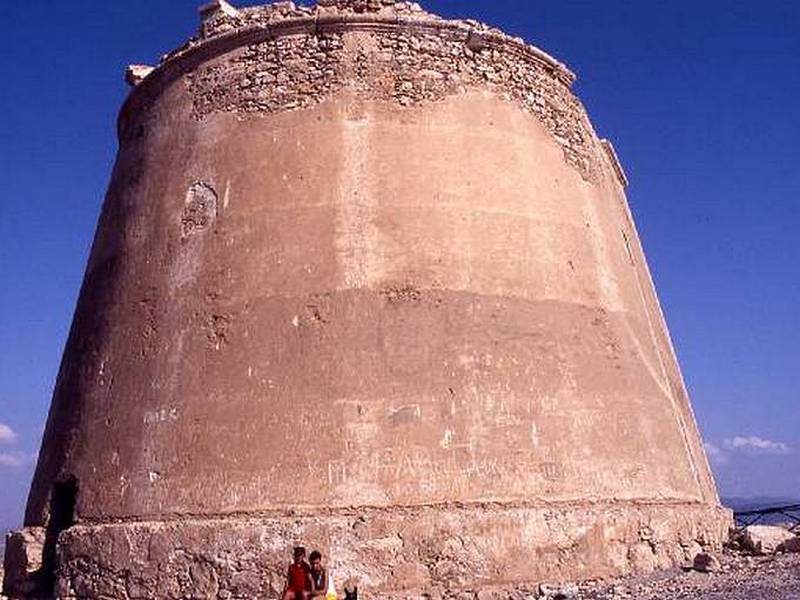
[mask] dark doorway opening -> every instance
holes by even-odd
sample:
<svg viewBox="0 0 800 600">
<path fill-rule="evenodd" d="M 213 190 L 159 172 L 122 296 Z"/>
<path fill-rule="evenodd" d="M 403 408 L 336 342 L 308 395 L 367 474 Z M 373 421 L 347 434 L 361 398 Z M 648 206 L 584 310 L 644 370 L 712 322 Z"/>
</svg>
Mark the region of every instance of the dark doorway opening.
<svg viewBox="0 0 800 600">
<path fill-rule="evenodd" d="M 79 488 L 77 478 L 70 476 L 54 484 L 51 495 L 49 509 L 49 519 L 47 525 L 42 559 L 41 578 L 41 591 L 45 594 L 52 595 L 55 590 L 57 563 L 57 544 L 59 535 L 74 525 L 76 521 L 76 507 Z"/>
</svg>

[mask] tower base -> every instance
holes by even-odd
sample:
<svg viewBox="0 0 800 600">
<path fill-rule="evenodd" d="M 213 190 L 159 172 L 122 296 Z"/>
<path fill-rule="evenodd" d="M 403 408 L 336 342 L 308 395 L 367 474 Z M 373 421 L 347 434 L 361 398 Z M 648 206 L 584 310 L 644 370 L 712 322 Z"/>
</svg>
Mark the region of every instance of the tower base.
<svg viewBox="0 0 800 600">
<path fill-rule="evenodd" d="M 88 599 L 279 598 L 293 545 L 322 550 L 340 590 L 348 579 L 356 583 L 367 598 L 400 600 L 442 596 L 444 592 L 484 589 L 511 589 L 529 584 L 580 580 L 667 568 L 686 562 L 702 549 L 718 549 L 727 538 L 732 521 L 730 510 L 699 504 L 665 504 L 617 503 L 536 507 L 497 504 L 333 511 L 286 516 L 246 515 L 211 518 L 177 518 L 171 521 L 76 525 L 58 537 L 57 597 L 63 599 Z M 6 556 L 8 594 L 13 598 L 32 598 L 30 589 L 8 589 L 24 579 L 15 564 L 15 556 Z M 9 544 L 9 552 L 25 552 L 24 544 Z M 29 529 L 24 537 L 35 540 L 41 538 Z"/>
</svg>

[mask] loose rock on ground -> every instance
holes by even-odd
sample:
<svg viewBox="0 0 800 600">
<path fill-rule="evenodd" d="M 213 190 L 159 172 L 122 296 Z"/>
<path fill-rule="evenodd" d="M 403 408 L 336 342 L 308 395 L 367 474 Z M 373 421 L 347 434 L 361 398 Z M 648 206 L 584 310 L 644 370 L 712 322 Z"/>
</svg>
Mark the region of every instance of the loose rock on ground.
<svg viewBox="0 0 800 600">
<path fill-rule="evenodd" d="M 800 554 L 781 554 L 765 556 L 751 556 L 731 552 L 721 556 L 719 570 L 711 573 L 703 573 L 696 570 L 675 570 L 619 580 L 612 583 L 600 584 L 584 584 L 578 597 L 582 600 L 607 600 L 628 598 L 634 600 L 800 600 Z"/>
</svg>

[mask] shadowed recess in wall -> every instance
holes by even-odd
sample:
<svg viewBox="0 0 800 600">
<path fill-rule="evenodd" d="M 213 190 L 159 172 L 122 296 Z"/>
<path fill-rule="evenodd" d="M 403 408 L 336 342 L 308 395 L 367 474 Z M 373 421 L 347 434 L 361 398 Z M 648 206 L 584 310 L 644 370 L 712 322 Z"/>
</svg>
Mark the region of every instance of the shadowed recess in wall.
<svg viewBox="0 0 800 600">
<path fill-rule="evenodd" d="M 79 487 L 77 479 L 71 476 L 54 484 L 50 502 L 50 516 L 47 527 L 40 574 L 42 589 L 43 593 L 53 593 L 56 581 L 57 555 L 57 544 L 59 535 L 74 525 L 76 520 L 76 510 Z"/>
</svg>

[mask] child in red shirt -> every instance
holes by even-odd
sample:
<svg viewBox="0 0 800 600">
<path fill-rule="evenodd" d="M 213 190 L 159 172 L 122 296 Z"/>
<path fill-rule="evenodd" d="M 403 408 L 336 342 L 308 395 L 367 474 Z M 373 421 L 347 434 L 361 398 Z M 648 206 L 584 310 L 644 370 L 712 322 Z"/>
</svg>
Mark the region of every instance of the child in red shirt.
<svg viewBox="0 0 800 600">
<path fill-rule="evenodd" d="M 311 570 L 306 560 L 306 550 L 302 547 L 295 547 L 293 555 L 294 559 L 293 563 L 289 565 L 287 576 L 287 582 L 282 596 L 282 600 L 309 600 L 312 586 L 311 574 Z"/>
</svg>

